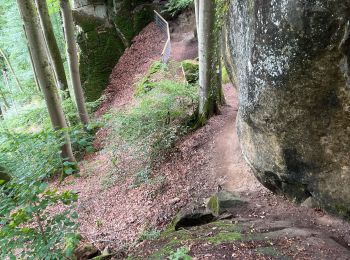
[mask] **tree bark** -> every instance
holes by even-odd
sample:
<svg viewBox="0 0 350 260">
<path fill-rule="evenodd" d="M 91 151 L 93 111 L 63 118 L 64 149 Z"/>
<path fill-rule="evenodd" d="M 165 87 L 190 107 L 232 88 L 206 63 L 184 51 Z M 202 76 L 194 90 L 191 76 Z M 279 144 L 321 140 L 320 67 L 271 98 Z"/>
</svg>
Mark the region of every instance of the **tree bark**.
<svg viewBox="0 0 350 260">
<path fill-rule="evenodd" d="M 30 58 L 31 65 L 33 73 L 34 78 L 37 88 L 38 91 L 41 92 L 40 86 L 39 84 L 37 75 L 33 61 L 33 59 L 31 51 L 28 44 L 28 39 L 26 31 L 24 25 L 23 28 L 24 33 L 27 43 L 27 47 Z"/>
<path fill-rule="evenodd" d="M 218 104 L 223 105 L 227 104 L 226 103 L 223 89 L 222 72 L 222 65 L 223 61 L 222 56 L 223 58 L 222 49 L 223 51 L 222 33 L 222 29 L 220 28 L 218 32 L 217 39 L 217 43 L 216 41 L 217 47 L 216 51 L 217 65 L 217 93 L 218 101 L 217 99 Z"/>
<path fill-rule="evenodd" d="M 39 15 L 41 25 L 48 50 L 51 60 L 56 80 L 60 90 L 64 93 L 63 98 L 69 97 L 69 92 L 68 83 L 64 68 L 63 62 L 57 42 L 54 33 L 52 24 L 50 18 L 47 5 L 46 0 L 35 0 L 37 8 Z"/>
<path fill-rule="evenodd" d="M 198 32 L 199 20 L 199 0 L 194 0 L 195 14 L 196 25 L 196 29 Z"/>
<path fill-rule="evenodd" d="M 38 77 L 38 81 L 46 102 L 52 125 L 55 130 L 62 130 L 68 127 L 65 119 L 63 110 L 61 106 L 57 88 L 55 84 L 54 76 L 50 66 L 48 56 L 44 45 L 41 39 L 42 35 L 42 32 L 38 23 L 38 14 L 33 0 L 17 0 L 17 4 L 19 8 L 27 35 L 28 39 L 29 47 L 31 51 L 34 65 Z M 63 132 L 64 144 L 62 147 L 62 158 L 67 161 L 76 162 L 72 151 L 69 135 L 65 132 Z"/>
<path fill-rule="evenodd" d="M 67 54 L 74 93 L 75 95 L 75 99 L 79 115 L 81 121 L 84 125 L 88 125 L 90 120 L 89 121 L 89 116 L 86 108 L 85 101 L 84 93 L 81 85 L 81 81 L 80 77 L 78 60 L 77 51 L 74 34 L 74 26 L 72 12 L 69 0 L 60 0 L 60 5 L 62 13 L 63 22 L 64 26 L 65 38 L 67 42 Z"/>
<path fill-rule="evenodd" d="M 203 125 L 212 115 L 218 111 L 217 94 L 217 86 L 215 86 L 217 65 L 217 61 L 214 57 L 216 53 L 215 48 L 216 35 L 215 34 L 215 3 L 211 0 L 204 0 L 199 3 L 198 22 L 198 33 L 199 55 L 199 85 L 200 89 L 199 94 L 199 100 L 198 121 L 200 125 Z"/>
<path fill-rule="evenodd" d="M 24 91 L 22 86 L 21 85 L 15 72 L 13 69 L 13 68 L 9 60 L 1 48 L 0 49 L 0 54 L 4 59 L 8 66 L 15 80 L 17 86 L 22 93 Z"/>
</svg>

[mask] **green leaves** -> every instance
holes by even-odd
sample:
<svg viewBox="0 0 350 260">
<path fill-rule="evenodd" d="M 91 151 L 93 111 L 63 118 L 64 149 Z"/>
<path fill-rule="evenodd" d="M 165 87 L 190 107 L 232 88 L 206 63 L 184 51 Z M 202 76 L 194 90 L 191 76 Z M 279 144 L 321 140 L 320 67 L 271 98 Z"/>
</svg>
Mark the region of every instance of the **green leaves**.
<svg viewBox="0 0 350 260">
<path fill-rule="evenodd" d="M 49 11 L 50 16 L 55 15 L 53 14 L 58 14 L 60 10 L 59 1 L 57 0 L 46 0 Z"/>
<path fill-rule="evenodd" d="M 173 17 L 177 15 L 180 12 L 184 10 L 188 7 L 193 3 L 193 0 L 170 0 L 165 6 L 165 11 L 169 12 Z"/>
<path fill-rule="evenodd" d="M 134 175 L 134 180 L 129 188 L 135 188 L 145 184 L 151 185 L 157 183 L 161 183 L 163 179 L 153 176 L 154 165 L 159 164 L 173 146 L 178 138 L 187 133 L 190 129 L 189 123 L 194 113 L 197 106 L 198 90 L 197 86 L 171 81 L 160 81 L 154 80 L 154 84 L 153 88 L 138 94 L 135 105 L 127 110 L 123 111 L 113 112 L 104 116 L 104 120 L 108 121 L 109 135 L 111 139 L 106 149 L 110 149 L 112 156 L 111 161 L 115 168 L 115 172 L 111 173 L 106 179 L 102 181 L 102 185 L 107 188 L 113 185 L 116 179 L 130 174 Z M 161 67 L 157 64 L 152 66 L 150 71 L 158 70 Z M 123 161 L 128 156 L 127 162 Z"/>
<path fill-rule="evenodd" d="M 73 191 L 59 192 L 51 188 L 45 180 L 60 169 L 68 170 L 77 166 L 68 162 L 63 163 L 58 155 L 61 146 L 60 135 L 50 131 L 42 131 L 38 133 L 19 133 L 4 131 L 0 134 L 0 163 L 11 175 L 11 181 L 0 186 L 0 259 L 6 259 L 12 255 L 26 259 L 63 259 L 66 255 L 64 242 L 66 237 L 76 237 L 77 223 L 77 215 L 73 207 L 79 196 Z M 78 241 L 71 238 L 68 248 L 72 249 Z M 56 212 L 51 209 L 59 205 L 60 211 Z"/>
<path fill-rule="evenodd" d="M 2 224 L 0 231 L 0 258 L 5 259 L 11 254 L 15 255 L 21 252 L 22 258 L 29 259 L 61 259 L 65 257 L 70 257 L 79 241 L 80 237 L 76 232 L 77 226 L 76 221 L 78 217 L 77 213 L 73 211 L 73 203 L 77 201 L 78 197 L 76 193 L 71 191 L 67 191 L 60 193 L 55 190 L 48 189 L 47 183 L 35 183 L 34 188 L 29 191 L 31 197 L 24 197 L 20 195 L 13 198 L 15 204 L 7 203 L 3 206 L 9 209 L 0 211 L 0 216 L 6 220 Z M 64 205 L 65 210 L 58 213 L 51 212 L 50 207 L 58 204 Z M 24 187 L 22 185 L 19 190 L 15 185 L 11 185 L 17 192 L 21 192 Z"/>
<path fill-rule="evenodd" d="M 179 248 L 168 257 L 169 260 L 191 260 L 192 258 L 192 257 L 188 255 L 188 254 L 190 250 L 186 247 L 182 247 L 180 248 Z"/>
</svg>

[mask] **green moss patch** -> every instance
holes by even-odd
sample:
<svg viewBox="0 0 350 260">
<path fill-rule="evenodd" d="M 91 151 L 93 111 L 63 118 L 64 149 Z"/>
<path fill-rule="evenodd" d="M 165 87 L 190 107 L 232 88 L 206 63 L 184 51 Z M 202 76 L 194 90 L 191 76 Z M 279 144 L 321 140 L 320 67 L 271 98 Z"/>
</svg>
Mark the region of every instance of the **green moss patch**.
<svg viewBox="0 0 350 260">
<path fill-rule="evenodd" d="M 185 75 L 186 81 L 190 84 L 197 84 L 199 79 L 199 66 L 198 61 L 192 60 L 185 60 L 183 61 L 182 62 L 182 67 Z"/>
<path fill-rule="evenodd" d="M 205 240 L 212 243 L 216 244 L 216 245 L 229 242 L 240 240 L 242 239 L 242 235 L 240 233 L 236 232 L 221 232 L 217 234 L 213 237 L 210 237 L 206 239 Z"/>
</svg>

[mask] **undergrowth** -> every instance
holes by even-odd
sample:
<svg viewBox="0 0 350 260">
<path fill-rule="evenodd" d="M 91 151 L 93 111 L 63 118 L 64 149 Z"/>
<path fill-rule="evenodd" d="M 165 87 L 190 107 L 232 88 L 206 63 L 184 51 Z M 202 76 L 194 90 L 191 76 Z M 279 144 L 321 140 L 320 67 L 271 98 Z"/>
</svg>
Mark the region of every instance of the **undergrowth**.
<svg viewBox="0 0 350 260">
<path fill-rule="evenodd" d="M 46 109 L 41 102 L 28 107 L 11 116 L 7 116 L 0 124 L 0 171 L 10 176 L 10 181 L 0 181 L 0 259 L 68 259 L 73 256 L 73 252 L 79 240 L 77 232 L 77 216 L 74 205 L 77 200 L 77 194 L 72 191 L 59 192 L 48 185 L 49 179 L 55 175 L 68 175 L 73 173 L 77 165 L 61 160 L 60 153 L 63 142 L 61 133 L 51 130 L 51 126 Z M 64 107 L 70 121 L 70 126 L 62 131 L 68 131 L 71 138 L 72 144 L 76 158 L 81 159 L 84 153 L 93 151 L 92 143 L 95 124 L 85 128 L 79 124 L 74 105 L 66 100 Z M 60 212 L 53 212 L 51 207 L 60 207 Z M 95 108 L 96 104 L 90 104 L 90 110 Z"/>
<path fill-rule="evenodd" d="M 74 210 L 74 203 L 77 199 L 77 195 L 70 191 L 60 193 L 49 187 L 46 181 L 52 174 L 58 171 L 70 171 L 70 166 L 63 163 L 59 155 L 60 147 L 62 143 L 56 133 L 43 131 L 38 133 L 18 133 L 2 130 L 0 144 L 0 159 L 2 171 L 8 172 L 11 177 L 10 181 L 0 185 L 0 258 L 20 259 L 59 259 L 71 257 L 80 237 L 76 234 L 77 224 L 75 220 L 77 216 Z M 62 212 L 50 214 L 50 206 L 61 204 Z"/>
<path fill-rule="evenodd" d="M 174 17 L 175 16 L 193 4 L 193 0 L 170 0 L 165 6 L 165 11 L 169 13 L 170 15 Z"/>
<path fill-rule="evenodd" d="M 149 183 L 156 181 L 152 179 L 152 170 L 156 166 L 166 157 L 167 152 L 171 149 L 178 138 L 184 135 L 191 129 L 190 125 L 197 103 L 197 86 L 164 80 L 159 82 L 154 82 L 154 87 L 148 91 L 138 92 L 135 106 L 127 110 L 120 112 L 107 114 L 105 118 L 109 121 L 109 126 L 113 130 L 111 136 L 113 144 L 108 148 L 112 155 L 113 164 L 117 170 L 113 173 L 121 177 L 131 174 L 135 176 L 133 185 L 130 187 L 137 187 L 143 183 Z M 140 84 L 136 88 L 141 89 Z M 124 158 L 131 158 L 130 160 Z"/>
</svg>

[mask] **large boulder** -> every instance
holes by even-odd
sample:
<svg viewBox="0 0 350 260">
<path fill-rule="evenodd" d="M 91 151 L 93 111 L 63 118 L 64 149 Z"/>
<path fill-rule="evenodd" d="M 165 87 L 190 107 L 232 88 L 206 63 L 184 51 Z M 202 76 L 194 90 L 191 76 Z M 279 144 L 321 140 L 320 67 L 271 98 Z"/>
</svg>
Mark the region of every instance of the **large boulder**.
<svg viewBox="0 0 350 260">
<path fill-rule="evenodd" d="M 80 51 L 80 69 L 82 84 L 88 101 L 93 101 L 99 98 L 108 81 L 109 75 L 126 48 L 128 47 L 133 37 L 146 25 L 153 20 L 153 8 L 156 7 L 151 0 L 115 0 L 111 1 L 101 0 L 73 0 L 73 14 L 78 30 L 77 41 Z"/>
<path fill-rule="evenodd" d="M 350 218 L 350 81 L 349 74 L 350 42 L 349 33 L 350 1 L 338 0 L 312 0 L 308 1 L 296 0 L 236 0 L 230 2 L 226 27 L 226 60 L 239 92 L 239 110 L 237 124 L 242 150 L 245 158 L 254 170 L 257 177 L 264 185 L 273 191 L 285 194 L 297 201 L 302 201 L 311 196 L 323 208 Z"/>
</svg>

